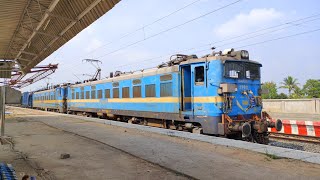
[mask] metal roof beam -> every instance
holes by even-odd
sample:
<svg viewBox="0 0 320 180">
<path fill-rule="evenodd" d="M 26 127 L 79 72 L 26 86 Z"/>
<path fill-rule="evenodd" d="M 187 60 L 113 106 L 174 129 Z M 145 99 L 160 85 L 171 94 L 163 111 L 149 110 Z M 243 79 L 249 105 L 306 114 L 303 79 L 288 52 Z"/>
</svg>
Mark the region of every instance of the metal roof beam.
<svg viewBox="0 0 320 180">
<path fill-rule="evenodd" d="M 15 59 L 16 61 L 21 54 L 21 51 L 24 51 L 27 46 L 33 37 L 35 36 L 36 32 L 33 32 L 31 36 L 29 38 L 25 43 L 24 45 L 19 52 L 16 57 Z M 35 30 L 38 31 L 44 23 L 49 16 L 47 13 L 46 13 L 37 26 Z M 60 0 L 54 0 L 50 5 L 47 11 L 48 12 L 49 12 L 53 11 L 56 6 Z"/>
<path fill-rule="evenodd" d="M 21 60 L 29 62 L 33 60 L 29 59 L 19 57 L 18 59 Z"/>
<path fill-rule="evenodd" d="M 59 36 L 63 36 L 67 31 L 75 25 L 77 21 L 73 21 L 63 30 L 58 34 L 60 35 L 55 38 L 49 43 L 48 43 L 47 47 L 44 48 L 38 55 L 33 58 L 31 62 L 28 63 L 26 67 L 27 69 L 32 62 L 33 60 L 34 62 L 37 58 L 38 57 L 50 47 L 53 43 L 59 39 Z M 98 4 L 103 0 L 96 0 L 91 4 L 81 13 L 76 17 L 76 20 L 80 20 L 83 17 L 90 11 Z M 47 13 L 53 11 L 48 10 L 45 15 L 48 16 L 50 15 Z M 25 71 L 23 68 L 22 71 Z"/>
<path fill-rule="evenodd" d="M 51 37 L 56 38 L 54 37 L 59 37 L 59 36 L 48 33 L 43 32 L 39 31 L 36 31 L 37 34 L 39 34 Z"/>
<path fill-rule="evenodd" d="M 35 56 L 37 56 L 37 54 L 35 53 L 25 51 L 21 51 L 21 53 L 30 55 Z"/>
<path fill-rule="evenodd" d="M 72 21 L 76 21 L 78 20 L 74 19 L 62 16 L 49 12 L 47 12 L 50 16 L 61 19 L 68 21 L 74 22 Z"/>
</svg>

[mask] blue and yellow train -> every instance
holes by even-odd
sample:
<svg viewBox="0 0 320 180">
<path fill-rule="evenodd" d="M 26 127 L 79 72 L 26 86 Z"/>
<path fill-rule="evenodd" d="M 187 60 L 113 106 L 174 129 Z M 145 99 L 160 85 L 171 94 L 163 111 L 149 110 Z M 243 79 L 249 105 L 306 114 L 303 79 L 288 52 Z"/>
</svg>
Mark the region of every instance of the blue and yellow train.
<svg viewBox="0 0 320 180">
<path fill-rule="evenodd" d="M 202 133 L 212 135 L 221 135 L 236 138 L 245 138 L 255 142 L 264 144 L 268 143 L 268 127 L 276 127 L 277 131 L 282 129 L 282 124 L 280 120 L 273 122 L 268 121 L 267 114 L 262 112 L 260 72 L 261 64 L 255 61 L 249 60 L 249 54 L 246 50 L 236 51 L 230 49 L 223 52 L 214 52 L 200 58 L 194 55 L 189 56 L 179 54 L 171 57 L 170 61 L 162 64 L 155 68 L 127 73 L 116 72 L 106 79 L 77 84 L 63 85 L 52 89 L 29 93 L 29 98 L 23 99 L 33 99 L 27 103 L 29 107 L 73 114 L 78 114 L 118 120 L 147 125 L 180 130 L 186 130 L 196 133 Z"/>
</svg>

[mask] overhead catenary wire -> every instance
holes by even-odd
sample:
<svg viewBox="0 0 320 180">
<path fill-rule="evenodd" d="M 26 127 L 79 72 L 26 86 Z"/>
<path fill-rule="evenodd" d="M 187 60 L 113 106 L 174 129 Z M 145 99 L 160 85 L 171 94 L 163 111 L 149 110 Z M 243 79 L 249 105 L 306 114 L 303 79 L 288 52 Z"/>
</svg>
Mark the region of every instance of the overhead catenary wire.
<svg viewBox="0 0 320 180">
<path fill-rule="evenodd" d="M 221 10 L 238 3 L 242 1 L 243 0 L 238 0 L 236 1 L 232 1 L 234 2 L 225 5 L 213 10 L 196 17 L 185 22 L 172 27 L 165 30 L 159 32 L 150 36 L 146 37 L 145 38 L 134 42 L 130 44 L 126 45 L 122 47 L 107 53 L 99 56 L 97 57 L 98 59 L 114 53 L 132 46 L 137 44 L 155 37 L 172 30 L 180 27 L 187 24 L 214 13 Z"/>
<path fill-rule="evenodd" d="M 202 0 L 196 0 L 172 12 L 161 17 L 157 19 L 152 22 L 148 23 L 148 24 L 143 26 L 143 27 L 136 29 L 121 36 L 120 37 L 113 40 L 96 48 L 86 54 L 90 54 L 110 44 L 114 43 L 123 39 L 131 35 L 135 34 L 135 33 L 144 29 L 165 19 L 187 8 Z"/>
<path fill-rule="evenodd" d="M 146 37 L 143 39 L 139 40 L 135 42 L 124 46 L 118 49 L 112 51 L 108 53 L 94 58 L 95 59 L 99 59 L 103 57 L 114 53 L 132 46 L 134 45 L 142 42 L 160 35 L 164 33 L 180 27 L 187 24 L 197 20 L 204 17 L 221 10 L 233 5 L 242 1 L 244 0 L 237 0 L 215 9 L 201 15 L 189 20 L 185 22 L 172 27 L 165 30 L 159 32 L 150 36 Z M 74 66 L 70 66 L 70 68 L 74 68 Z M 151 23 L 148 25 L 153 24 L 155 23 Z"/>
<path fill-rule="evenodd" d="M 196 0 L 178 9 L 155 20 L 142 27 L 127 33 L 126 34 L 115 39 L 110 42 L 107 43 L 100 46 L 81 56 L 84 56 L 92 53 L 108 45 L 118 41 L 136 33 L 137 32 L 146 28 L 163 20 L 185 9 L 202 0 Z"/>
<path fill-rule="evenodd" d="M 282 26 L 289 25 L 290 25 L 290 27 L 294 26 L 298 26 L 303 24 L 304 23 L 320 19 L 318 18 L 317 18 L 314 17 L 316 17 L 320 16 L 320 12 L 319 14 L 315 14 L 310 16 L 294 20 L 283 23 L 277 25 L 264 28 L 251 32 L 243 34 L 236 36 L 231 37 L 218 41 L 209 43 L 196 47 L 188 48 L 183 50 L 175 51 L 174 51 L 170 53 L 166 53 L 165 55 L 161 55 L 156 57 L 144 59 L 140 59 L 137 61 L 133 61 L 133 63 L 127 63 L 123 65 L 117 66 L 114 68 L 118 68 L 128 66 L 135 64 L 139 62 L 143 62 L 147 61 L 156 62 L 154 61 L 150 61 L 156 59 L 163 58 L 170 55 L 177 53 L 179 53 L 192 50 L 199 48 L 208 46 L 212 46 L 212 44 L 216 44 L 222 42 L 234 39 L 237 39 L 241 37 L 246 36 L 260 32 L 277 28 Z M 269 34 L 276 31 L 278 31 L 282 29 L 288 28 L 289 27 L 285 27 L 283 28 L 274 30 L 271 32 L 270 31 L 266 33 L 255 35 L 251 37 L 239 40 L 240 41 L 224 44 L 224 45 L 237 43 L 238 42 L 250 39 L 264 35 Z M 300 24 L 294 24 L 292 23 L 300 22 Z M 309 19 L 311 18 L 316 18 L 315 19 L 307 20 Z M 206 49 L 207 50 L 210 48 Z"/>
<path fill-rule="evenodd" d="M 282 26 L 291 24 L 294 25 L 301 25 L 299 24 L 294 24 L 294 22 L 304 20 L 302 19 L 306 19 L 314 16 L 319 16 L 319 14 L 315 15 L 308 17 L 296 20 L 289 22 L 288 22 L 281 24 Z M 154 58 L 150 58 L 143 60 L 145 61 L 149 61 L 155 59 L 157 59 L 165 56 L 158 56 Z M 276 25 L 278 26 L 274 26 L 263 29 L 264 30 L 273 29 L 271 28 L 277 27 L 280 25 Z M 217 41 L 219 42 L 215 42 L 208 44 L 202 46 L 208 46 L 215 43 L 222 42 L 222 41 Z M 247 35 L 253 34 L 257 32 L 256 30 L 255 32 L 247 33 Z M 188 50 L 197 49 L 195 48 L 190 48 L 186 49 L 186 51 Z M 223 41 L 226 41 L 231 39 L 224 39 Z M 232 39 L 238 38 L 236 37 L 232 37 Z M 122 66 L 116 66 L 119 67 L 124 67 Z M 242 36 L 244 35 L 240 35 L 238 37 Z M 259 30 L 257 31 L 261 31 L 263 30 Z M 263 33 L 266 34 L 268 33 Z M 206 49 L 207 50 L 210 48 Z M 234 43 L 236 43 L 235 41 Z M 136 61 L 135 63 L 137 63 Z M 128 65 L 130 65 L 129 63 Z"/>
<path fill-rule="evenodd" d="M 319 29 L 314 29 L 309 31 L 305 31 L 303 32 L 290 35 L 280 37 L 276 38 L 269 39 L 264 41 L 262 41 L 255 43 L 245 45 L 236 47 L 234 48 L 236 49 L 252 46 L 266 43 L 270 42 L 284 39 L 293 37 L 302 35 L 307 34 L 308 34 L 320 31 L 320 27 Z M 211 49 L 209 48 L 204 48 L 206 49 L 202 49 L 198 51 L 193 52 L 193 53 L 197 53 L 207 51 Z M 149 63 L 154 62 L 156 61 L 152 61 Z M 217 47 L 219 47 L 218 45 Z"/>
<path fill-rule="evenodd" d="M 222 40 L 217 41 L 204 44 L 203 44 L 199 46 L 189 48 L 182 50 L 176 50 L 169 53 L 168 53 L 154 57 L 145 59 L 141 59 L 133 61 L 133 62 L 128 64 L 128 63 L 121 65 L 115 67 L 115 68 L 119 68 L 129 66 L 135 64 L 139 62 L 143 62 L 161 58 L 174 54 L 180 53 L 192 50 L 203 47 L 215 45 L 217 48 L 216 44 L 227 41 L 237 39 L 241 37 L 248 36 L 248 35 L 257 34 L 255 33 L 266 31 L 265 33 L 255 35 L 245 38 L 238 40 L 235 42 L 227 43 L 219 46 L 219 47 L 244 41 L 265 35 L 270 34 L 274 32 L 289 28 L 295 26 L 299 26 L 305 23 L 306 23 L 320 19 L 320 14 L 316 14 L 310 16 L 287 22 L 265 28 L 260 29 L 255 31 L 231 37 L 226 38 Z M 277 29 L 274 28 L 276 28 L 281 27 L 286 25 L 290 25 L 290 26 Z M 291 24 L 295 22 L 299 22 L 301 21 L 304 21 L 300 23 L 301 24 Z M 309 20 L 306 19 L 310 19 L 310 18 L 314 18 L 314 19 Z M 267 31 L 267 30 L 271 30 L 273 31 Z M 315 18 L 313 17 L 317 17 L 319 18 Z M 305 21 L 302 20 L 306 20 L 308 21 Z M 273 30 L 271 29 L 275 29 L 276 30 Z"/>
</svg>

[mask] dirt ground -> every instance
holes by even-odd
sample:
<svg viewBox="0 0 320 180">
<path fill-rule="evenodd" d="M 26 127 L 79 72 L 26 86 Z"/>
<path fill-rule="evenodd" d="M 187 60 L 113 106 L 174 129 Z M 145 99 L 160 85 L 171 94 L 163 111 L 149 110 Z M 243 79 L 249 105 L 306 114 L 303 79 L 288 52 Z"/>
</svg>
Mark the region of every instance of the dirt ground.
<svg viewBox="0 0 320 180">
<path fill-rule="evenodd" d="M 15 152 L 11 151 L 8 145 L 1 146 L 0 160 L 13 164 L 20 178 L 23 174 L 35 175 L 44 179 L 194 179 L 247 179 L 251 178 L 268 179 L 320 179 L 320 165 L 287 159 L 275 159 L 262 154 L 240 149 L 222 146 L 186 139 L 166 136 L 134 129 L 129 129 L 80 120 L 75 116 L 67 117 L 56 114 L 27 109 L 19 109 L 10 107 L 6 110 L 14 113 L 7 116 L 6 127 L 6 134 L 13 139 Z M 71 159 L 59 159 L 61 153 L 71 153 Z"/>
<path fill-rule="evenodd" d="M 41 116 L 46 113 L 41 112 L 25 111 L 21 113 L 9 108 L 6 110 L 15 113 L 7 116 L 6 127 L 7 136 L 12 137 L 15 152 L 10 150 L 10 145 L 1 145 L 0 158 L 2 162 L 8 163 L 13 165 L 20 179 L 25 174 L 35 176 L 39 179 L 189 179 L 185 176 L 177 173 L 128 154 L 118 149 L 94 141 L 52 128 L 40 122 L 36 122 L 23 120 L 31 115 Z M 72 157 L 68 159 L 60 159 L 61 153 L 69 153 Z"/>
</svg>

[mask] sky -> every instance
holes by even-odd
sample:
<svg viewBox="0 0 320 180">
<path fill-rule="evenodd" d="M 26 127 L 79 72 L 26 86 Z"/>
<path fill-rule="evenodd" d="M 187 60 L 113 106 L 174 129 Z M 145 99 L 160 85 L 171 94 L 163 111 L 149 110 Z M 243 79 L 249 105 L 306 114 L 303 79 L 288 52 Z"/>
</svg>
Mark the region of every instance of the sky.
<svg viewBox="0 0 320 180">
<path fill-rule="evenodd" d="M 249 51 L 251 60 L 259 61 L 262 65 L 262 82 L 272 81 L 278 84 L 289 75 L 297 78 L 301 85 L 308 79 L 320 79 L 320 43 L 320 1 L 316 0 L 258 0 L 245 0 L 239 1 L 233 0 L 122 0 L 114 8 L 85 29 L 42 62 L 39 64 L 59 63 L 59 69 L 47 79 L 40 81 L 22 89 L 22 91 L 35 90 L 46 86 L 46 84 L 58 84 L 66 82 L 73 82 L 90 78 L 88 74 L 94 74 L 96 69 L 90 64 L 81 60 L 88 58 L 101 60 L 102 77 L 108 76 L 110 72 L 118 70 L 125 71 L 133 71 L 157 66 L 160 63 L 168 61 L 171 55 L 176 53 L 195 54 L 199 57 L 212 52 L 209 48 L 214 47 L 218 50 L 233 48 L 237 50 L 244 49 Z M 120 38 L 129 33 L 128 37 Z"/>
</svg>

